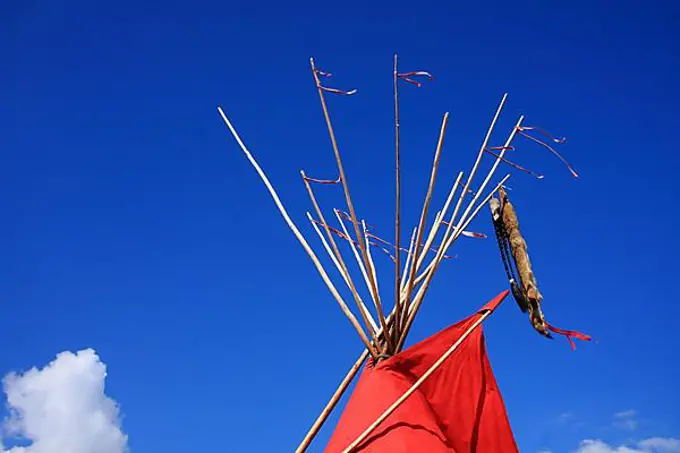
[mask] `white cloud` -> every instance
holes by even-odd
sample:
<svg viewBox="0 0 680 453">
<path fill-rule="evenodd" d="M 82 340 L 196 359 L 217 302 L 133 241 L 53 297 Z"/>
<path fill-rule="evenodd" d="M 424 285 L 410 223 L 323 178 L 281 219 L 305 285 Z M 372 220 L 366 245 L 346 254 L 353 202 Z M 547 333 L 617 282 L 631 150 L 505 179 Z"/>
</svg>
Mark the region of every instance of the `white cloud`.
<svg viewBox="0 0 680 453">
<path fill-rule="evenodd" d="M 0 441 L 0 452 L 9 453 L 127 453 L 127 437 L 121 430 L 117 404 L 104 394 L 106 367 L 91 348 L 74 353 L 65 351 L 57 355 L 56 359 L 41 369 L 33 368 L 22 374 L 11 373 L 3 379 L 3 385 L 11 415 L 4 425 L 5 436 Z M 13 447 L 6 451 L 2 446 L 2 441 L 9 442 L 10 437 L 29 440 L 31 445 L 24 447 Z"/>
<path fill-rule="evenodd" d="M 613 426 L 619 429 L 629 431 L 633 431 L 637 429 L 639 423 L 636 417 L 638 412 L 630 408 L 629 410 L 622 411 L 614 414 L 614 419 Z"/>
<path fill-rule="evenodd" d="M 670 438 L 652 437 L 639 442 L 640 447 L 652 451 L 656 451 L 666 453 L 673 453 L 680 452 L 680 439 Z"/>
<path fill-rule="evenodd" d="M 582 441 L 575 453 L 680 453 L 680 439 L 655 437 L 642 440 L 630 445 L 622 445 L 618 446 L 610 445 L 598 439 L 589 439 Z"/>
</svg>

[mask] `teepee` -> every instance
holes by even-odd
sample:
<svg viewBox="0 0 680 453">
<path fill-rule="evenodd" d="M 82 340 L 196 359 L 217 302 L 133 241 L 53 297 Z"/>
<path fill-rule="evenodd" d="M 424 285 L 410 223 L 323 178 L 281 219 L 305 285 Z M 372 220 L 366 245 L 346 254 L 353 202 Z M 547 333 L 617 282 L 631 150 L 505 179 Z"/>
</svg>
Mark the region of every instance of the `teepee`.
<svg viewBox="0 0 680 453">
<path fill-rule="evenodd" d="M 285 221 L 309 256 L 331 294 L 356 331 L 364 346 L 357 359 L 296 450 L 304 453 L 355 377 L 361 375 L 325 451 L 330 453 L 371 452 L 518 452 L 503 401 L 488 359 L 481 325 L 510 293 L 529 316 L 532 326 L 546 337 L 552 332 L 587 340 L 587 336 L 553 327 L 545 321 L 540 307 L 541 295 L 537 288 L 515 212 L 502 188 L 511 175 L 507 173 L 492 183 L 501 164 L 543 178 L 505 158 L 505 153 L 514 148 L 514 140 L 520 136 L 544 147 L 563 161 L 575 178 L 579 176 L 551 145 L 563 143 L 541 129 L 525 125 L 521 115 L 501 146 L 490 146 L 490 139 L 507 98 L 506 93 L 498 105 L 468 175 L 458 173 L 443 205 L 428 226 L 428 221 L 449 115 L 444 114 L 419 220 L 413 229 L 408 247 L 402 245 L 400 151 L 399 88 L 402 82 L 418 86 L 434 77 L 426 71 L 399 72 L 396 54 L 393 73 L 395 132 L 395 199 L 394 240 L 390 242 L 375 235 L 355 210 L 326 100 L 326 94 L 351 96 L 357 91 L 326 87 L 321 81 L 330 77 L 310 59 L 311 70 L 328 130 L 339 174 L 337 180 L 323 180 L 301 175 L 314 209 L 307 217 L 338 275 L 334 279 L 289 215 L 267 176 L 246 146 L 221 107 L 217 110 L 236 141 L 264 183 Z M 405 342 L 433 279 L 451 247 L 461 237 L 485 237 L 467 229 L 486 205 L 491 209 L 491 216 L 510 286 L 466 318 L 406 349 Z M 394 301 L 381 297 L 372 249 L 386 252 L 394 263 Z M 333 210 L 335 226 L 326 218 L 312 189 L 317 185 L 342 187 L 347 208 Z M 362 282 L 355 281 L 341 252 L 341 246 L 348 248 L 356 261 Z M 478 170 L 485 155 L 493 160 L 490 170 L 479 178 Z M 347 286 L 353 300 L 353 310 L 337 288 L 338 283 Z M 365 301 L 358 287 L 365 284 L 368 295 Z"/>
</svg>

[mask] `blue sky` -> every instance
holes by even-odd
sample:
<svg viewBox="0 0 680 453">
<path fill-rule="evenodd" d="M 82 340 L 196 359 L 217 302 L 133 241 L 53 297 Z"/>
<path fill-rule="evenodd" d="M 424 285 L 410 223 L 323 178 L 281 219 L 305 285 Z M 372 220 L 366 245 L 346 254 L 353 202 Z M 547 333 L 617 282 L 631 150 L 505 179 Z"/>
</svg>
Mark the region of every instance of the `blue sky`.
<svg viewBox="0 0 680 453">
<path fill-rule="evenodd" d="M 451 112 L 435 205 L 441 205 L 458 171 L 468 169 L 503 92 L 510 95 L 492 142 L 498 146 L 518 117 L 569 138 L 560 150 L 582 175 L 577 181 L 549 153 L 523 140 L 514 160 L 546 175 L 541 181 L 515 171 L 509 183 L 544 297 L 545 316 L 555 325 L 587 332 L 598 340 L 573 352 L 563 338 L 550 342 L 536 335 L 510 299 L 485 325 L 492 362 L 521 451 L 573 452 L 583 439 L 598 438 L 611 445 L 680 436 L 678 337 L 680 310 L 672 298 L 679 243 L 676 225 L 677 123 L 680 9 L 676 2 L 472 2 L 427 7 L 418 3 L 387 6 L 256 4 L 249 6 L 202 0 L 181 5 L 165 2 L 51 2 L 35 0 L 0 5 L 0 39 L 4 63 L 0 72 L 0 248 L 0 312 L 6 344 L 0 355 L 0 375 L 48 364 L 58 353 L 93 348 L 107 367 L 106 394 L 120 404 L 123 430 L 134 453 L 202 451 L 292 451 L 360 350 L 359 341 L 219 117 L 215 106 L 222 105 L 312 244 L 323 252 L 304 216 L 311 209 L 298 170 L 323 179 L 337 176 L 307 58 L 314 56 L 321 68 L 334 73 L 333 86 L 360 89 L 354 98 L 328 98 L 357 210 L 389 238 L 392 230 L 393 152 L 391 65 L 394 51 L 400 54 L 402 70 L 430 70 L 437 79 L 423 88 L 402 86 L 402 131 L 405 224 L 416 223 L 443 113 Z M 469 240 L 456 244 L 458 259 L 441 267 L 410 338 L 415 342 L 469 314 L 507 286 L 494 240 Z M 391 286 L 389 263 L 380 256 L 379 270 L 386 292 Z M 492 233 L 487 216 L 481 216 L 472 229 Z M 319 451 L 332 430 L 329 425 L 311 451 Z M 324 207 L 340 201 L 326 188 Z"/>
</svg>

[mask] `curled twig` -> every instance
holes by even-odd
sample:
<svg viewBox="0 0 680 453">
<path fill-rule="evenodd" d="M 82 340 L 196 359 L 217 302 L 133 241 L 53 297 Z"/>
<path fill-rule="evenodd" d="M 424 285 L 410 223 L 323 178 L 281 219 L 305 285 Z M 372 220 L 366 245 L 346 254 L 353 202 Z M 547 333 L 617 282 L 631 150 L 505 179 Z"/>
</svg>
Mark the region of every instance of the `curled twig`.
<svg viewBox="0 0 680 453">
<path fill-rule="evenodd" d="M 489 147 L 484 149 L 485 152 L 493 156 L 511 166 L 521 171 L 525 172 L 534 176 L 538 179 L 542 179 L 545 177 L 541 174 L 538 174 L 519 165 L 505 158 L 500 155 L 493 152 L 492 150 L 514 150 L 515 148 L 511 146 L 506 147 Z"/>
<path fill-rule="evenodd" d="M 516 128 L 520 135 L 533 141 L 544 147 L 561 160 L 575 178 L 579 178 L 578 174 L 568 162 L 552 147 L 547 143 L 541 140 L 526 133 L 525 131 L 533 130 L 537 131 L 543 135 L 547 136 L 551 141 L 557 144 L 562 144 L 566 141 L 566 137 L 560 138 L 556 138 L 542 129 L 537 127 L 520 126 Z"/>
<path fill-rule="evenodd" d="M 421 87 L 422 83 L 412 79 L 411 77 L 419 76 L 423 76 L 427 78 L 431 81 L 435 78 L 428 72 L 424 71 L 411 71 L 413 72 L 397 73 L 397 77 L 409 83 L 416 85 L 417 87 Z"/>
</svg>

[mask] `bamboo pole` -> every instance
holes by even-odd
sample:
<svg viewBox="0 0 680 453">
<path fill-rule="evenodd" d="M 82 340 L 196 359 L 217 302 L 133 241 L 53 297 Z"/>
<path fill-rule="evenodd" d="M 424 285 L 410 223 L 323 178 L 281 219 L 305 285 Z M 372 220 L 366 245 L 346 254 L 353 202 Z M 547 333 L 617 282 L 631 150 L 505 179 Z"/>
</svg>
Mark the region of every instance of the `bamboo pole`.
<svg viewBox="0 0 680 453">
<path fill-rule="evenodd" d="M 351 198 L 348 185 L 338 147 L 337 142 L 326 103 L 322 86 L 319 77 L 318 71 L 315 65 L 313 58 L 310 58 L 310 62 L 314 79 L 317 87 L 320 100 L 335 156 L 344 193 L 349 212 L 354 226 L 356 236 L 365 266 L 369 267 L 367 252 L 363 237 L 360 232 L 356 214 Z M 385 318 L 377 288 L 374 280 L 369 278 L 370 284 L 370 289 L 373 294 L 377 307 L 379 321 L 384 330 L 387 331 Z M 392 346 L 391 339 L 386 335 L 386 341 L 390 350 Z"/>
<path fill-rule="evenodd" d="M 389 407 L 353 442 L 342 452 L 349 453 L 366 439 L 376 427 L 388 417 L 409 397 L 422 385 L 425 380 L 441 366 L 443 362 L 451 356 L 462 343 L 484 320 L 490 316 L 493 310 L 487 309 L 461 336 L 420 378 L 399 398 Z"/>
<path fill-rule="evenodd" d="M 362 341 L 373 357 L 377 357 L 377 353 L 371 342 L 356 318 L 340 295 L 321 264 L 316 255 L 307 242 L 290 217 L 266 175 L 245 145 L 220 106 L 218 110 L 226 125 L 246 156 L 257 172 L 268 190 L 276 205 L 287 224 L 307 253 L 314 264 L 322 279 L 340 306 L 342 310 L 356 330 Z"/>
<path fill-rule="evenodd" d="M 329 227 L 317 201 L 311 186 L 303 170 L 301 171 L 301 175 L 311 201 L 319 218 L 323 225 L 329 241 L 338 263 L 341 267 L 341 273 L 346 281 L 358 307 L 364 322 L 371 336 L 372 340 L 378 349 L 380 349 L 375 332 L 367 315 L 367 310 L 365 306 L 362 307 L 363 303 L 353 282 Z"/>
</svg>

